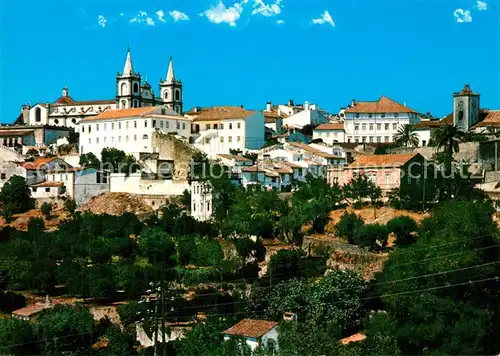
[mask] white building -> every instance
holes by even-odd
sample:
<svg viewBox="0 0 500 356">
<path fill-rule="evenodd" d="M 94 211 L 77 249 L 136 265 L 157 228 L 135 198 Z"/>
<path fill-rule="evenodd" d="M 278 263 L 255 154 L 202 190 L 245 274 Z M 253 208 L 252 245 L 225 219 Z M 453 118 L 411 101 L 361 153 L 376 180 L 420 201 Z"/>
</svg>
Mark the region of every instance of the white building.
<svg viewBox="0 0 500 356">
<path fill-rule="evenodd" d="M 295 113 L 283 119 L 283 126 L 290 128 L 295 128 L 300 129 L 308 125 L 312 126 L 316 126 L 320 124 L 328 123 L 328 119 L 329 117 L 327 112 L 321 109 L 315 104 L 309 104 L 309 102 L 305 102 L 302 110 Z"/>
<path fill-rule="evenodd" d="M 206 181 L 191 181 L 191 216 L 195 219 L 199 221 L 206 221 L 211 219 L 213 211 L 212 198 L 212 192 L 210 183 Z"/>
<path fill-rule="evenodd" d="M 147 81 L 143 82 L 140 74 L 134 70 L 130 51 L 128 51 L 122 73 L 117 73 L 115 98 L 110 100 L 99 100 L 77 101 L 70 96 L 68 88 L 63 88 L 61 97 L 50 103 L 40 103 L 33 105 L 23 105 L 21 112 L 15 123 L 29 125 L 44 125 L 74 127 L 83 119 L 101 114 L 112 110 L 159 105 L 164 104 L 178 113 L 182 113 L 183 107 L 183 100 L 182 95 L 183 87 L 182 82 L 175 77 L 172 58 L 170 58 L 166 79 L 161 81 L 159 86 L 160 96 L 156 96 L 151 86 Z"/>
<path fill-rule="evenodd" d="M 230 339 L 233 337 L 243 337 L 246 343 L 253 352 L 260 346 L 264 346 L 270 341 L 274 343 L 276 350 L 279 350 L 278 339 L 278 323 L 273 321 L 249 319 L 243 319 L 232 327 L 222 332 L 225 341 Z"/>
<path fill-rule="evenodd" d="M 406 106 L 384 96 L 377 101 L 371 102 L 355 102 L 344 112 L 345 116 L 344 127 L 347 142 L 386 143 L 393 142 L 396 134 L 401 126 L 407 124 L 417 124 L 419 121 L 419 114 Z"/>
<path fill-rule="evenodd" d="M 78 131 L 80 134 L 80 155 L 91 152 L 99 158 L 103 148 L 112 147 L 134 155 L 137 159 L 140 153 L 154 153 L 155 149 L 152 144 L 152 136 L 154 132 L 159 131 L 165 133 L 172 133 L 189 138 L 191 129 L 190 125 L 191 121 L 187 118 L 180 115 L 168 108 L 166 104 L 158 107 L 146 107 L 107 111 L 95 116 L 83 119 L 78 126 Z"/>
<path fill-rule="evenodd" d="M 337 123 L 330 123 L 322 124 L 318 126 L 313 129 L 313 140 L 320 139 L 325 143 L 331 145 L 340 142 L 340 143 L 345 142 L 345 137 L 344 124 L 342 121 Z"/>
<path fill-rule="evenodd" d="M 195 148 L 196 147 L 204 153 L 210 158 L 214 158 L 219 154 L 229 154 L 233 151 L 244 153 L 250 150 L 255 150 L 261 148 L 265 141 L 264 137 L 265 131 L 264 116 L 262 112 L 246 110 L 240 107 L 222 106 L 199 109 L 195 108 L 188 113 L 188 117 L 193 118 L 192 127 Z"/>
</svg>

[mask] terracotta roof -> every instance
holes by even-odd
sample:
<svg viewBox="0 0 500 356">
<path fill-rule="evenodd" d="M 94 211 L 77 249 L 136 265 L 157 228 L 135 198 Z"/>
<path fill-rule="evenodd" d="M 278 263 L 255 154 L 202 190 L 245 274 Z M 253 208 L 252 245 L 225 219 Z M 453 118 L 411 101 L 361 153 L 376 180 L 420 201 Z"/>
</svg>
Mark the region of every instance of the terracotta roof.
<svg viewBox="0 0 500 356">
<path fill-rule="evenodd" d="M 147 113 L 159 108 L 157 107 L 141 107 L 139 108 L 134 108 L 115 110 L 106 111 L 95 116 L 87 117 L 81 120 L 82 122 L 113 119 L 133 117 L 140 117 Z"/>
<path fill-rule="evenodd" d="M 250 319 L 244 319 L 232 327 L 222 332 L 224 334 L 237 336 L 241 336 L 254 338 L 258 338 L 264 335 L 272 329 L 278 325 L 278 323 L 273 321 L 260 320 Z"/>
<path fill-rule="evenodd" d="M 35 130 L 23 130 L 1 129 L 0 132 L 0 136 L 23 136 L 33 132 Z"/>
<path fill-rule="evenodd" d="M 94 167 L 59 167 L 59 168 L 51 170 L 47 170 L 46 173 L 69 173 L 83 171 L 87 169 L 91 169 Z"/>
<path fill-rule="evenodd" d="M 47 307 L 45 303 L 36 303 L 16 310 L 12 312 L 12 314 L 27 317 L 31 316 L 40 312 L 50 307 L 51 306 Z"/>
<path fill-rule="evenodd" d="M 317 149 L 303 143 L 293 142 L 289 142 L 288 144 L 295 147 L 302 149 L 311 153 L 317 156 L 319 156 L 325 158 L 336 158 L 340 159 L 343 157 L 333 155 Z"/>
<path fill-rule="evenodd" d="M 480 113 L 480 116 L 484 116 L 484 117 L 481 122 L 477 123 L 474 127 L 500 127 L 500 110 L 490 110 Z"/>
<path fill-rule="evenodd" d="M 349 168 L 372 167 L 376 168 L 383 167 L 400 167 L 407 163 L 410 160 L 415 157 L 419 153 L 410 153 L 408 154 L 398 154 L 376 155 L 361 155 L 352 163 L 347 167 Z"/>
<path fill-rule="evenodd" d="M 39 169 L 58 158 L 56 157 L 49 157 L 51 158 L 45 157 L 36 157 L 34 161 L 30 162 L 29 161 L 25 162 L 20 162 L 19 165 L 26 169 Z"/>
<path fill-rule="evenodd" d="M 244 172 L 256 172 L 254 173 L 261 172 L 265 172 L 257 166 L 252 166 L 250 167 L 244 167 L 241 169 L 243 173 Z"/>
<path fill-rule="evenodd" d="M 69 96 L 65 97 L 61 97 L 56 100 L 52 105 L 57 105 L 55 106 L 64 105 L 71 105 L 75 106 L 86 105 L 93 105 L 106 104 L 104 105 L 116 104 L 116 100 L 95 100 L 79 101 L 75 101 Z"/>
<path fill-rule="evenodd" d="M 362 341 L 366 339 L 367 338 L 366 335 L 365 335 L 361 333 L 357 333 L 355 334 L 350 336 L 342 339 L 338 342 L 341 344 L 344 345 L 350 344 L 349 343 Z"/>
<path fill-rule="evenodd" d="M 282 162 L 281 163 L 291 168 L 303 168 L 303 167 L 294 163 L 286 161 Z"/>
<path fill-rule="evenodd" d="M 269 170 L 267 171 L 265 171 L 265 176 L 270 177 L 279 177 L 279 172 L 276 171 L 276 172 Z"/>
<path fill-rule="evenodd" d="M 454 96 L 470 95 L 475 96 L 480 95 L 478 94 L 473 92 L 469 84 L 465 84 L 464 89 L 463 87 L 462 91 L 454 93 Z"/>
<path fill-rule="evenodd" d="M 344 123 L 338 122 L 340 123 L 332 123 L 322 124 L 313 129 L 315 130 L 344 130 Z"/>
<path fill-rule="evenodd" d="M 348 108 L 344 113 L 415 113 L 417 112 L 387 97 L 383 96 L 377 101 L 373 102 L 360 102 L 356 103 L 353 107 Z"/>
<path fill-rule="evenodd" d="M 250 111 L 240 107 L 226 106 L 219 106 L 217 107 L 205 108 L 199 112 L 199 114 L 192 120 L 196 122 L 201 121 L 223 120 L 228 119 L 239 119 L 246 118 L 254 114 L 256 111 Z"/>
<path fill-rule="evenodd" d="M 32 187 L 60 187 L 65 185 L 63 184 L 65 183 L 61 182 L 45 181 L 47 182 L 43 182 L 38 184 L 29 185 Z"/>
<path fill-rule="evenodd" d="M 443 125 L 445 123 L 441 120 L 437 121 L 435 120 L 431 120 L 433 121 L 422 121 L 414 126 L 415 130 L 425 130 L 439 127 Z"/>
<path fill-rule="evenodd" d="M 244 162 L 251 162 L 253 161 L 249 159 L 242 156 L 237 155 L 223 154 L 218 154 L 219 157 L 231 160 L 233 159 L 237 161 Z"/>
</svg>

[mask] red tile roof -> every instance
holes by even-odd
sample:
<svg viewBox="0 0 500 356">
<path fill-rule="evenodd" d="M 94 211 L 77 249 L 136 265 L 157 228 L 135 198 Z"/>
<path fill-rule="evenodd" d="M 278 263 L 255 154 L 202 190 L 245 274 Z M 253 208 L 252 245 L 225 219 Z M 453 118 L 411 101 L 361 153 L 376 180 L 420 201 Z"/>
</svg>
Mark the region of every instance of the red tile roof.
<svg viewBox="0 0 500 356">
<path fill-rule="evenodd" d="M 480 94 L 478 94 L 473 92 L 469 84 L 465 84 L 465 85 L 461 92 L 455 93 L 454 92 L 454 96 L 458 96 L 467 95 L 476 96 Z"/>
<path fill-rule="evenodd" d="M 230 119 L 243 119 L 253 115 L 256 111 L 250 111 L 240 107 L 228 106 L 216 106 L 218 107 L 205 108 L 200 111 L 198 115 L 193 118 L 193 122 L 202 121 L 214 121 Z M 195 115 L 197 113 L 192 113 Z"/>
<path fill-rule="evenodd" d="M 484 119 L 480 122 L 478 123 L 473 127 L 500 127 L 500 110 L 487 110 L 489 111 L 485 111 L 481 114 L 485 115 Z"/>
<path fill-rule="evenodd" d="M 342 122 L 338 122 L 340 123 L 330 123 L 322 124 L 313 129 L 315 130 L 344 130 L 344 123 Z"/>
<path fill-rule="evenodd" d="M 242 336 L 246 337 L 257 338 L 261 337 L 278 325 L 278 323 L 273 321 L 260 320 L 252 319 L 244 319 L 232 327 L 222 332 L 224 334 L 238 336 Z"/>
<path fill-rule="evenodd" d="M 253 161 L 249 159 L 242 156 L 237 155 L 223 154 L 219 154 L 216 156 L 218 156 L 225 159 L 231 160 L 233 159 L 237 161 L 244 162 L 251 162 Z"/>
<path fill-rule="evenodd" d="M 353 342 L 357 342 L 365 340 L 367 338 L 366 335 L 365 335 L 361 333 L 357 333 L 355 334 L 350 336 L 342 339 L 339 342 L 340 344 L 345 345 L 349 344 Z"/>
<path fill-rule="evenodd" d="M 11 136 L 23 136 L 28 134 L 33 133 L 34 130 L 30 130 L 8 129 L 1 129 L 0 132 L 0 137 Z"/>
<path fill-rule="evenodd" d="M 344 113 L 415 113 L 417 112 L 387 97 L 383 96 L 377 101 L 373 102 L 360 102 L 356 103 L 353 107 L 348 108 Z"/>
<path fill-rule="evenodd" d="M 140 117 L 149 112 L 159 108 L 157 107 L 142 107 L 138 108 L 134 108 L 115 110 L 106 111 L 95 116 L 83 118 L 82 122 L 113 119 L 133 117 Z"/>
<path fill-rule="evenodd" d="M 358 157 L 355 161 L 348 166 L 348 168 L 364 168 L 371 167 L 375 168 L 394 167 L 400 167 L 419 154 L 417 153 L 409 153 L 407 154 L 403 154 L 371 155 L 362 155 Z"/>
<path fill-rule="evenodd" d="M 32 187 L 59 187 L 64 186 L 64 184 L 63 182 L 45 181 L 47 182 L 43 182 L 38 184 L 29 185 Z"/>
<path fill-rule="evenodd" d="M 37 157 L 39 158 L 35 158 L 35 160 L 31 162 L 30 161 L 22 162 L 19 163 L 20 166 L 26 169 L 41 169 L 48 164 L 53 161 L 59 158 L 55 157 L 49 157 L 51 158 L 45 157 Z"/>
<path fill-rule="evenodd" d="M 261 169 L 257 166 L 252 166 L 250 167 L 246 166 L 248 167 L 244 167 L 240 170 L 242 170 L 242 172 L 252 172 L 256 173 L 259 172 L 263 172 L 265 171 Z"/>
<path fill-rule="evenodd" d="M 47 307 L 45 303 L 38 303 L 30 305 L 16 310 L 12 312 L 12 314 L 27 317 L 31 316 L 40 312 L 50 307 L 51 306 Z"/>
<path fill-rule="evenodd" d="M 297 142 L 289 142 L 288 144 L 295 147 L 309 152 L 317 156 L 319 156 L 325 158 L 342 159 L 342 157 L 333 155 L 317 149 L 310 146 L 306 144 Z"/>
<path fill-rule="evenodd" d="M 76 106 L 85 105 L 97 105 L 101 104 L 108 105 L 115 104 L 117 100 L 96 100 L 78 101 L 72 100 L 74 99 L 69 96 L 65 97 L 62 96 L 56 100 L 52 105 L 56 105 L 57 106 L 62 105 L 72 105 Z"/>
</svg>

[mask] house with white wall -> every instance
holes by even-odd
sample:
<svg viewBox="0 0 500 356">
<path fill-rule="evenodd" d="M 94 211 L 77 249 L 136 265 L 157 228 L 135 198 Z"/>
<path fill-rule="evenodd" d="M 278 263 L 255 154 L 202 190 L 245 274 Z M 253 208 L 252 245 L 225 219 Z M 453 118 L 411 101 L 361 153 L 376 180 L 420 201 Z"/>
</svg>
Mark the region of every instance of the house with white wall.
<svg viewBox="0 0 500 356">
<path fill-rule="evenodd" d="M 255 111 L 247 110 L 241 107 L 221 106 L 200 109 L 196 108 L 190 111 L 188 115 L 192 120 L 192 126 L 194 146 L 206 154 L 209 158 L 214 159 L 219 154 L 229 154 L 233 151 L 238 151 L 242 153 L 258 149 L 265 143 L 265 127 L 264 116 L 261 111 Z"/>
<path fill-rule="evenodd" d="M 286 128 L 300 129 L 307 125 L 316 126 L 321 124 L 328 123 L 329 114 L 325 110 L 321 110 L 317 104 L 310 104 L 307 100 L 303 106 L 303 110 L 297 112 L 283 119 L 283 126 L 288 127 Z"/>
<path fill-rule="evenodd" d="M 207 181 L 199 180 L 201 181 L 191 181 L 191 216 L 195 219 L 199 221 L 206 221 L 211 219 L 213 211 L 212 196 L 212 189 L 210 183 Z"/>
<path fill-rule="evenodd" d="M 325 143 L 330 145 L 341 142 L 345 142 L 345 138 L 344 123 L 342 122 L 331 122 L 329 123 L 321 124 L 313 129 L 313 140 L 321 139 Z"/>
<path fill-rule="evenodd" d="M 139 158 L 140 153 L 155 153 L 155 148 L 153 145 L 153 133 L 157 132 L 175 134 L 187 138 L 191 135 L 190 119 L 180 115 L 170 109 L 165 105 L 162 106 L 133 108 L 107 111 L 95 116 L 84 118 L 78 125 L 78 131 L 80 134 L 80 155 L 91 152 L 99 158 L 103 148 L 112 147 Z"/>
<path fill-rule="evenodd" d="M 404 125 L 409 124 L 416 125 L 419 121 L 420 114 L 414 110 L 387 97 L 383 96 L 379 100 L 371 102 L 358 102 L 354 101 L 349 108 L 344 111 L 345 118 L 344 122 L 345 138 L 346 142 L 373 143 L 386 143 L 393 142 L 399 128 Z"/>
<path fill-rule="evenodd" d="M 243 319 L 232 327 L 222 332 L 223 337 L 225 341 L 229 340 L 233 337 L 242 337 L 253 352 L 260 346 L 264 346 L 269 342 L 273 342 L 276 350 L 278 350 L 278 323 L 273 321 L 250 319 Z"/>
</svg>

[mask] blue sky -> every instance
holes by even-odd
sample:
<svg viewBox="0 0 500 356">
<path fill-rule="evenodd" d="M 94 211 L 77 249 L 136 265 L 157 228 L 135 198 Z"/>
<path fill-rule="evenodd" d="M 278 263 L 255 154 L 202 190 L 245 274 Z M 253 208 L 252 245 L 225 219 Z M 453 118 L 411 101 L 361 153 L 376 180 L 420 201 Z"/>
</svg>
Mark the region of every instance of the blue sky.
<svg viewBox="0 0 500 356">
<path fill-rule="evenodd" d="M 53 101 L 60 96 L 61 88 L 67 85 L 74 100 L 113 99 L 115 94 L 115 74 L 123 68 L 127 46 L 131 48 L 134 66 L 156 89 L 160 78 L 166 76 L 169 55 L 173 55 L 176 74 L 184 83 L 184 102 L 186 110 L 195 105 L 243 105 L 247 108 L 263 109 L 267 100 L 277 103 L 293 99 L 297 102 L 308 100 L 334 112 L 352 100 L 376 100 L 381 95 L 386 95 L 419 111 L 441 116 L 451 112 L 452 92 L 461 90 L 465 83 L 470 83 L 473 90 L 480 92 L 482 107 L 500 109 L 500 0 L 452 0 L 240 0 L 161 0 L 89 0 L 13 1 L 1 0 L 1 71 L 0 122 L 10 122 L 17 117 L 21 104 Z"/>
</svg>

